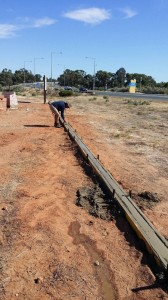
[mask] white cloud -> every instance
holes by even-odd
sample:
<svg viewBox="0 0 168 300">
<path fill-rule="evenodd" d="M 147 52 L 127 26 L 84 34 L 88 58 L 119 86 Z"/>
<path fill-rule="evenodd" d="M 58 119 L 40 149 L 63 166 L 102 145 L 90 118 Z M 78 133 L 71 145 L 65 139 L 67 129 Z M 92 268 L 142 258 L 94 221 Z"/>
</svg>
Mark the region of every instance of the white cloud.
<svg viewBox="0 0 168 300">
<path fill-rule="evenodd" d="M 24 18 L 19 18 L 19 23 L 18 25 L 10 24 L 0 24 L 0 39 L 7 38 L 11 38 L 17 35 L 15 34 L 19 31 L 30 28 L 40 28 L 45 26 L 49 26 L 55 23 L 56 21 L 47 17 L 39 19 L 36 20 L 32 22 L 28 17 Z"/>
<path fill-rule="evenodd" d="M 121 10 L 123 13 L 124 14 L 124 18 L 131 18 L 138 14 L 136 11 L 129 8 L 124 8 L 126 9 L 121 9 Z"/>
<path fill-rule="evenodd" d="M 68 12 L 63 15 L 65 17 L 79 21 L 80 21 L 91 24 L 98 24 L 108 19 L 110 19 L 110 15 L 109 11 L 105 10 L 106 9 L 92 8 L 87 8 L 89 9 L 84 9 L 76 10 Z"/>
<path fill-rule="evenodd" d="M 17 27 L 15 25 L 9 24 L 0 24 L 0 38 L 9 38 L 14 37 L 17 30 Z"/>
<path fill-rule="evenodd" d="M 56 21 L 53 19 L 51 19 L 47 17 L 39 19 L 38 19 L 34 22 L 34 26 L 32 27 L 39 27 L 37 28 L 47 26 L 54 24 Z"/>
</svg>

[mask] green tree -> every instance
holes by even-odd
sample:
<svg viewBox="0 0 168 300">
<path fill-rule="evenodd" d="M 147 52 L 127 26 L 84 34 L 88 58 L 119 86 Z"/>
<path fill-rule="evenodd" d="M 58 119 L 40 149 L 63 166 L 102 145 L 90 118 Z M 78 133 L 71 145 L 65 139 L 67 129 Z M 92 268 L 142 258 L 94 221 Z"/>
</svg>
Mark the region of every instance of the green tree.
<svg viewBox="0 0 168 300">
<path fill-rule="evenodd" d="M 96 82 L 97 82 L 96 86 L 99 87 L 106 89 L 109 86 L 111 86 L 111 83 L 112 73 L 100 70 L 100 72 L 99 70 L 96 74 Z"/>
<path fill-rule="evenodd" d="M 34 74 L 33 76 L 32 72 L 30 72 L 27 70 L 23 68 L 19 70 L 16 70 L 14 74 L 13 75 L 13 82 L 14 84 L 18 84 L 26 82 L 27 83 L 34 82 Z M 37 74 L 36 75 L 37 79 L 39 79 L 39 75 L 41 79 L 41 75 Z M 39 81 L 41 80 L 37 80 L 35 81 Z"/>
<path fill-rule="evenodd" d="M 93 87 L 93 76 L 89 74 L 86 74 L 84 78 L 84 80 L 82 86 L 88 88 L 88 89 L 92 89 Z"/>
<path fill-rule="evenodd" d="M 86 74 L 85 71 L 81 70 L 77 70 L 73 71 L 68 69 L 66 69 L 63 74 L 62 74 L 58 77 L 58 81 L 60 85 L 64 86 L 64 82 L 67 84 L 65 85 L 72 86 L 76 86 L 83 85 L 84 81 L 85 83 L 85 78 Z"/>
<path fill-rule="evenodd" d="M 123 87 L 125 85 L 126 77 L 126 72 L 124 68 L 123 67 L 121 68 L 118 70 L 117 70 L 116 74 L 116 78 L 117 84 L 118 86 Z"/>
<path fill-rule="evenodd" d="M 38 74 L 35 74 L 35 82 L 41 82 L 42 80 L 42 75 Z"/>
<path fill-rule="evenodd" d="M 23 69 L 17 70 L 15 72 L 13 76 L 13 83 L 15 84 L 19 84 L 24 82 L 24 67 Z"/>
<path fill-rule="evenodd" d="M 5 70 L 4 68 L 0 74 L 0 85 L 5 86 L 9 87 L 8 88 L 9 91 L 10 89 L 10 88 L 13 83 L 13 75 L 11 70 L 9 68 L 9 70 L 5 68 Z"/>
<path fill-rule="evenodd" d="M 24 72 L 25 70 L 24 75 L 25 78 L 24 79 L 26 83 L 30 83 L 34 82 L 34 76 L 31 71 L 29 71 L 25 69 Z"/>
<path fill-rule="evenodd" d="M 131 79 L 136 79 L 137 87 L 141 88 L 139 87 L 143 86 L 145 87 L 149 86 L 147 87 L 152 87 L 156 86 L 156 81 L 150 76 L 148 76 L 144 74 L 133 73 L 131 74 L 127 73 L 126 75 L 127 83 L 128 85 Z"/>
<path fill-rule="evenodd" d="M 168 88 L 168 82 L 159 82 L 161 83 L 157 83 L 157 87 L 164 88 Z"/>
</svg>

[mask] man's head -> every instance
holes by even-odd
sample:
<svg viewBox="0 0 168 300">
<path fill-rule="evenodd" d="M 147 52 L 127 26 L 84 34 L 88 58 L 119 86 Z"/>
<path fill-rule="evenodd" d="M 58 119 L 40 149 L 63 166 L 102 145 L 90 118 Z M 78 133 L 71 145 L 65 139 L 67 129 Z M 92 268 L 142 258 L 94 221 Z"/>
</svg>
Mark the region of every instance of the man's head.
<svg viewBox="0 0 168 300">
<path fill-rule="evenodd" d="M 72 105 L 67 102 L 65 102 L 65 108 L 70 108 L 71 106 Z"/>
</svg>

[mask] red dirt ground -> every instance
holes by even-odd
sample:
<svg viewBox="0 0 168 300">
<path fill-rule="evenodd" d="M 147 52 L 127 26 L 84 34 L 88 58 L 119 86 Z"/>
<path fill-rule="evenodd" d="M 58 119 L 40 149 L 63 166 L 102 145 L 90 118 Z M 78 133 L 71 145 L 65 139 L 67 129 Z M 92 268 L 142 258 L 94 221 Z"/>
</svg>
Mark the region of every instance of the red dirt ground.
<svg viewBox="0 0 168 300">
<path fill-rule="evenodd" d="M 114 220 L 109 222 L 92 216 L 82 208 L 76 206 L 77 190 L 82 187 L 93 187 L 93 182 L 86 174 L 75 154 L 75 147 L 62 128 L 53 128 L 53 119 L 48 106 L 43 104 L 40 99 L 20 99 L 18 109 L 0 113 L 1 120 L 0 129 L 1 140 L 0 175 L 0 221 L 2 229 L 0 233 L 0 299 L 5 300 L 19 299 L 24 300 L 72 300 L 143 300 L 168 299 L 167 293 L 159 287 L 152 287 L 155 281 L 155 277 L 148 265 L 146 256 L 140 251 L 137 239 L 125 221 L 121 219 L 119 224 Z M 142 206 L 144 210 L 163 235 L 167 236 L 167 214 L 166 197 L 167 179 L 165 175 L 166 167 L 159 173 L 160 168 L 146 160 L 147 156 L 133 152 L 133 143 L 128 146 L 122 140 L 114 138 L 114 132 L 108 132 L 112 124 L 114 129 L 116 125 L 115 107 L 113 102 L 113 114 L 105 112 L 104 108 L 87 99 L 85 103 L 80 97 L 69 101 L 72 103 L 72 108 L 66 112 L 66 119 L 79 133 L 94 154 L 99 154 L 102 162 L 122 185 L 126 189 L 131 189 L 135 194 L 144 190 L 153 191 L 153 185 L 161 202 L 149 207 Z M 151 162 L 153 158 L 151 152 L 150 156 Z M 123 112 L 119 110 L 120 117 Z M 130 143 L 130 139 L 126 140 Z"/>
</svg>

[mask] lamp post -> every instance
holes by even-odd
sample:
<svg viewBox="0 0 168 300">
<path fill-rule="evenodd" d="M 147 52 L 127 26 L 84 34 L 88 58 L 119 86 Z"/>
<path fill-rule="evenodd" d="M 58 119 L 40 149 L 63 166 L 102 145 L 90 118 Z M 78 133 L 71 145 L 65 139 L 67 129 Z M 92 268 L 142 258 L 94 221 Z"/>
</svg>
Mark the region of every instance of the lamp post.
<svg viewBox="0 0 168 300">
<path fill-rule="evenodd" d="M 43 59 L 45 58 L 42 57 L 34 57 L 34 86 L 36 82 L 35 74 L 36 76 L 36 60 Z"/>
<path fill-rule="evenodd" d="M 65 88 L 65 65 L 58 64 L 56 65 L 63 66 L 64 68 L 64 86 Z"/>
<path fill-rule="evenodd" d="M 52 86 L 52 75 L 53 61 L 53 54 L 62 54 L 62 52 L 57 52 L 59 53 L 55 52 L 51 52 L 51 88 Z"/>
<path fill-rule="evenodd" d="M 95 58 L 93 57 L 86 57 L 84 58 L 91 59 L 94 61 L 94 67 L 93 80 L 93 95 L 95 92 Z"/>
<path fill-rule="evenodd" d="M 24 86 L 25 84 L 25 67 L 26 63 L 31 63 L 33 61 L 24 61 Z"/>
<path fill-rule="evenodd" d="M 141 93 L 141 89 L 142 77 L 140 77 L 140 91 Z"/>
</svg>

